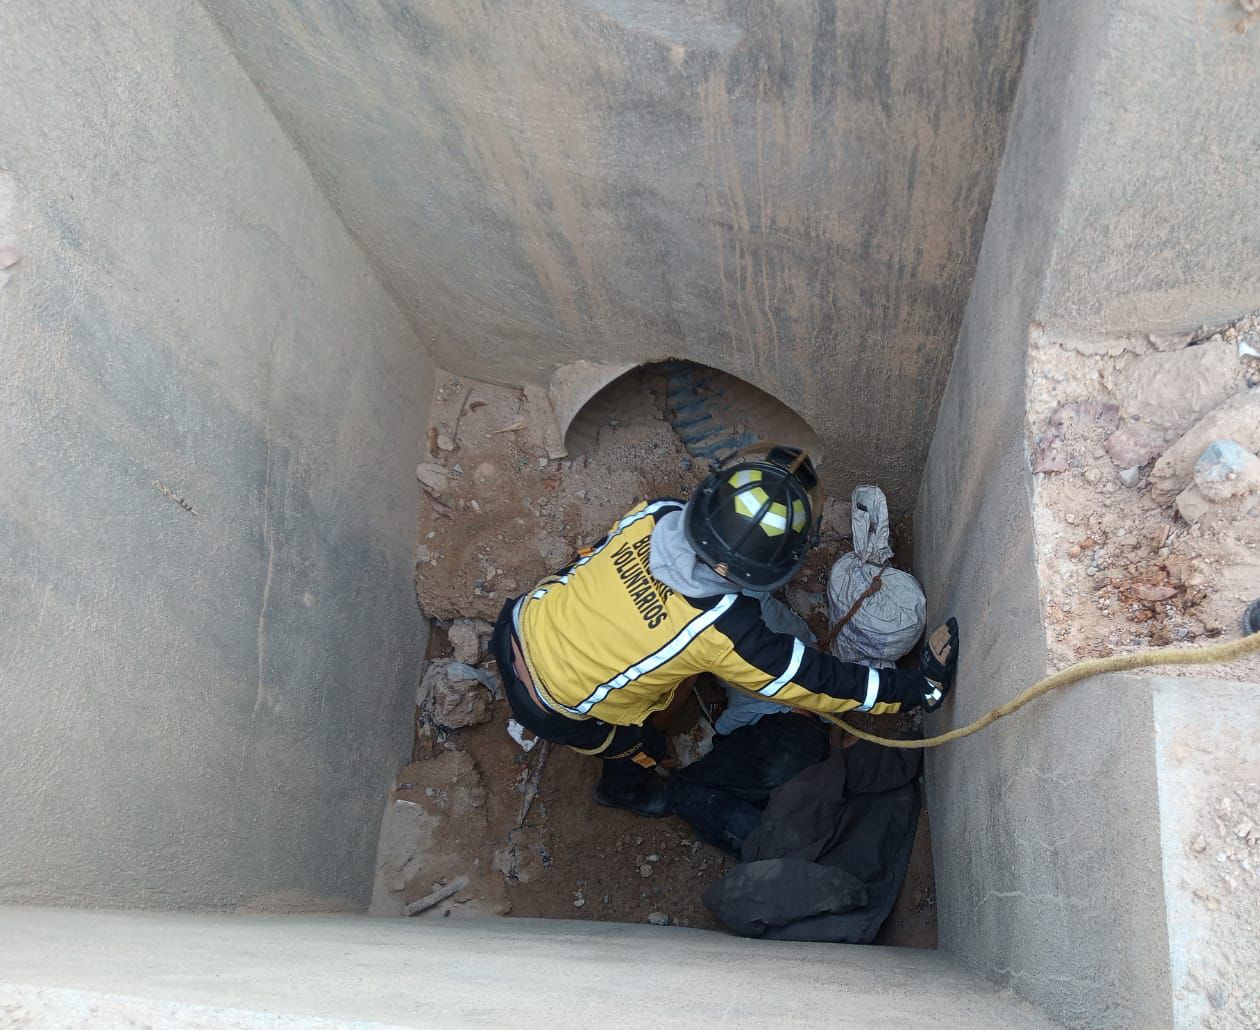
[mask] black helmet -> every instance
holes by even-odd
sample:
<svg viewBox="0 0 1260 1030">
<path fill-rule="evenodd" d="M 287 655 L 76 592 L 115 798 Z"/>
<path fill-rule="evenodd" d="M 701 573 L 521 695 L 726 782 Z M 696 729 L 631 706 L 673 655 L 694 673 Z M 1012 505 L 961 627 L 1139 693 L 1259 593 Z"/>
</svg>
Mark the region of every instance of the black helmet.
<svg viewBox="0 0 1260 1030">
<path fill-rule="evenodd" d="M 706 564 L 743 589 L 771 592 L 789 581 L 800 569 L 810 548 L 816 543 L 823 499 L 817 475 L 806 451 L 775 444 L 764 457 L 748 458 L 745 451 L 733 456 L 742 459 L 711 474 L 696 489 L 685 511 L 684 524 L 687 541 Z"/>
</svg>

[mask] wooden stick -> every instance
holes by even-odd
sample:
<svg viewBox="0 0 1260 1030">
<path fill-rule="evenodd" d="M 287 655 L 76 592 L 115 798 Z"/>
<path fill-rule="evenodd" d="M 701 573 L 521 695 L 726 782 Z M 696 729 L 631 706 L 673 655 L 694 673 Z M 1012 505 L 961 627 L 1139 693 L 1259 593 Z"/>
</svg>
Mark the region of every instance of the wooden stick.
<svg viewBox="0 0 1260 1030">
<path fill-rule="evenodd" d="M 539 789 L 543 769 L 552 744 L 548 741 L 542 741 L 541 747 L 537 748 L 539 756 L 526 784 L 525 793 L 517 823 L 515 829 L 520 829 L 524 824 Z"/>
</svg>

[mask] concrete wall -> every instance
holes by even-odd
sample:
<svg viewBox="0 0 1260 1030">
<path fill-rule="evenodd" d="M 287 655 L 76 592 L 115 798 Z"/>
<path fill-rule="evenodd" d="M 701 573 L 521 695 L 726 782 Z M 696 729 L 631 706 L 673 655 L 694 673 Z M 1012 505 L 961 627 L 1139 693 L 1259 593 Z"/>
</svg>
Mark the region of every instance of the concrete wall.
<svg viewBox="0 0 1260 1030">
<path fill-rule="evenodd" d="M 930 729 L 967 723 L 1045 674 L 1046 660 L 1033 546 L 1033 483 L 1025 451 L 1025 371 L 1030 328 L 1036 323 L 1078 332 L 1184 326 L 1254 307 L 1260 272 L 1255 260 L 1260 207 L 1238 203 L 1234 185 L 1256 172 L 1257 40 L 1233 32 L 1239 11 L 1231 4 L 1141 0 L 1102 5 L 1046 1 L 1032 33 L 971 295 L 916 511 L 916 564 L 928 591 L 933 618 L 954 612 L 963 620 L 963 663 L 958 694 Z M 1103 681 L 1050 698 L 971 739 L 930 753 L 929 772 L 942 947 L 991 978 L 1012 986 L 1072 1027 L 1166 1026 L 1173 1020 L 1155 794 L 1155 733 L 1150 686 Z"/>
<path fill-rule="evenodd" d="M 436 358 L 453 372 L 511 382 L 544 383 L 554 368 L 575 360 L 623 362 L 677 355 L 720 368 L 760 385 L 803 414 L 823 439 L 830 488 L 843 497 L 856 481 L 880 480 L 896 508 L 913 501 L 973 269 L 1033 4 L 990 0 L 870 3 L 865 0 L 707 0 L 691 3 L 549 0 L 537 3 L 392 0 L 370 5 L 318 0 L 202 0 L 225 28 L 243 60 Z"/>
<path fill-rule="evenodd" d="M 346 917 L 263 919 L 0 909 L 0 938 L 15 944 L 0 951 L 0 1015 L 31 1013 L 34 1025 L 65 1025 L 86 1009 L 113 1026 L 258 1026 L 327 1030 L 329 1026 L 492 1027 L 543 1025 L 560 1029 L 635 1025 L 649 1009 L 652 1025 L 660 1028 L 804 1026 L 869 1030 L 965 1030 L 988 1026 L 1012 1030 L 1049 1030 L 1050 1024 L 1030 1008 L 928 951 L 751 941 L 697 930 L 550 920 L 451 921 L 445 924 Z"/>
<path fill-rule="evenodd" d="M 1153 694 L 1168 936 L 1170 940 L 1172 988 L 1177 1025 L 1187 1027 L 1260 1026 L 1260 885 L 1255 865 L 1260 838 L 1260 716 L 1256 703 L 1257 686 L 1210 679 L 1168 678 L 1157 680 Z"/>
<path fill-rule="evenodd" d="M 291 903 L 366 902 L 381 801 L 394 765 L 405 753 L 421 633 L 411 582 L 415 460 L 430 388 L 429 365 L 412 333 L 208 17 L 196 3 L 8 0 L 0 8 L 0 68 L 7 86 L 0 117 L 0 234 L 19 258 L 0 294 L 0 697 L 0 901 L 225 907 L 283 890 Z"/>
<path fill-rule="evenodd" d="M 1260 152 L 1260 19 L 1247 19 L 1238 0 L 1131 0 L 1113 5 L 1105 36 L 1106 58 L 1099 69 L 1048 276 L 1038 318 L 1064 332 L 1182 330 L 1229 319 L 1260 306 L 1260 206 L 1255 201 Z"/>
</svg>

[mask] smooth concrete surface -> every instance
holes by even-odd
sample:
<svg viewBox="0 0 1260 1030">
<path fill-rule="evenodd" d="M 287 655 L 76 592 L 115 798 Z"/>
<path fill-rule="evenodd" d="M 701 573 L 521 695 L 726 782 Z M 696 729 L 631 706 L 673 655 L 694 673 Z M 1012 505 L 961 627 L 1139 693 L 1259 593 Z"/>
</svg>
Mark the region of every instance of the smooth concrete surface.
<svg viewBox="0 0 1260 1030">
<path fill-rule="evenodd" d="M 1040 318 L 1060 332 L 1078 334 L 1191 330 L 1228 321 L 1255 308 L 1260 300 L 1260 207 L 1255 199 L 1260 156 L 1260 23 L 1248 18 L 1238 0 L 1116 0 L 1107 4 L 1107 28 L 1099 38 L 1107 53 L 1094 79 L 1090 109 L 1057 235 Z M 1247 32 L 1237 30 L 1244 20 L 1251 23 Z"/>
<path fill-rule="evenodd" d="M 1162 848 L 1175 1022 L 1178 1027 L 1260 1027 L 1260 820 L 1260 684 L 1168 677 L 1155 683 L 1154 708 Z"/>
<path fill-rule="evenodd" d="M 898 511 L 912 505 L 972 275 L 1034 3 L 993 0 L 869 2 L 865 0 L 699 0 L 695 2 L 390 0 L 372 5 L 325 0 L 203 0 L 441 366 L 464 375 L 540 384 L 569 361 L 638 362 L 672 356 L 710 365 L 754 383 L 802 414 L 822 439 L 830 490 L 843 497 L 859 482 L 879 481 Z"/>
<path fill-rule="evenodd" d="M 0 899 L 72 904 L 186 907 L 361 905 L 368 897 L 381 801 L 406 748 L 422 637 L 411 581 L 415 518 L 414 467 L 430 389 L 429 359 L 206 13 L 196 3 L 9 0 L 0 5 L 0 70 L 7 85 L 0 115 L 0 240 L 16 253 L 0 302 L 0 756 Z"/>
<path fill-rule="evenodd" d="M 971 295 L 916 510 L 916 568 L 925 583 L 933 618 L 955 612 L 962 620 L 963 658 L 958 692 L 929 730 L 963 724 L 1016 694 L 1047 671 L 1033 540 L 1035 485 L 1026 456 L 1025 356 L 1037 325 L 1067 332 L 1127 328 L 1163 329 L 1254 307 L 1256 206 L 1237 206 L 1231 184 L 1244 172 L 1237 163 L 1217 174 L 1218 161 L 1255 163 L 1254 72 L 1256 37 L 1239 44 L 1222 2 L 1190 5 L 1154 0 L 1097 4 L 1041 3 L 1027 53 Z M 1179 942 L 1166 910 L 1156 745 L 1160 722 L 1151 696 L 1158 678 L 1113 677 L 1050 697 L 979 735 L 930 753 L 928 763 L 941 948 L 998 983 L 1008 984 L 1070 1027 L 1183 1026 L 1172 986 Z M 1229 210 L 1237 221 L 1212 241 L 1205 235 Z"/>
<path fill-rule="evenodd" d="M 219 917 L 0 908 L 0 938 L 14 943 L 0 951 L 0 1006 L 8 989 L 72 990 L 128 995 L 141 1001 L 248 1010 L 274 1017 L 307 1017 L 398 1026 L 705 1027 L 825 1026 L 891 1030 L 993 1026 L 1016 1030 L 1051 1027 L 1034 1009 L 952 965 L 936 953 L 905 949 L 759 942 L 700 931 L 619 924 L 514 919 L 437 925 L 359 917 Z"/>
<path fill-rule="evenodd" d="M 941 947 L 992 979 L 1010 985 L 1071 1027 L 1119 1027 L 1168 1025 L 1167 951 L 1155 868 L 1158 819 L 1152 788 L 1150 699 L 1126 693 L 1122 705 L 1093 683 L 1040 703 L 972 738 L 929 752 L 928 767 Z M 1106 5 L 1044 3 L 1032 35 L 977 271 L 916 512 L 916 569 L 925 584 L 933 619 L 956 613 L 962 624 L 962 662 L 956 695 L 927 728 L 936 732 L 971 721 L 1046 674 L 1046 653 L 1033 541 L 1032 482 L 1025 450 L 1025 374 L 1029 332 L 1041 300 L 1104 49 Z M 1125 730 L 1131 719 L 1137 730 L 1138 755 Z M 1135 850 L 1145 864 L 1142 877 L 1130 864 Z M 1127 744 L 1116 753 L 1112 733 Z M 1141 772 L 1144 790 L 1131 781 Z"/>
</svg>

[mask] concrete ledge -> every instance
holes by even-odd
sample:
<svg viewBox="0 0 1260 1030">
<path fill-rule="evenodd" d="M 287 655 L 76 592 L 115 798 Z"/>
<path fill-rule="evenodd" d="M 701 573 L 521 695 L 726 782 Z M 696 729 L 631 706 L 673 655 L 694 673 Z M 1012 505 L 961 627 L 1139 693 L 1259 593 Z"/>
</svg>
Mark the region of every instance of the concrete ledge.
<svg viewBox="0 0 1260 1030">
<path fill-rule="evenodd" d="M 1260 815 L 1260 686 L 1213 680 L 1166 677 L 1156 680 L 1154 692 L 1155 758 L 1158 784 L 1164 889 L 1171 960 L 1172 1002 L 1176 1026 L 1260 1026 Z"/>
<path fill-rule="evenodd" d="M 237 917 L 11 908 L 0 911 L 0 1013 L 22 1006 L 59 1025 L 97 1001 L 118 1026 L 161 1015 L 178 1025 L 321 1025 L 294 1021 L 306 1018 L 404 1026 L 688 1027 L 812 1026 L 878 1028 L 968 1028 L 994 1026 L 1022 1030 L 1052 1026 L 1034 1010 L 930 951 L 756 942 L 696 930 L 562 921 L 506 920 L 433 927 L 407 921 L 352 917 Z"/>
</svg>

